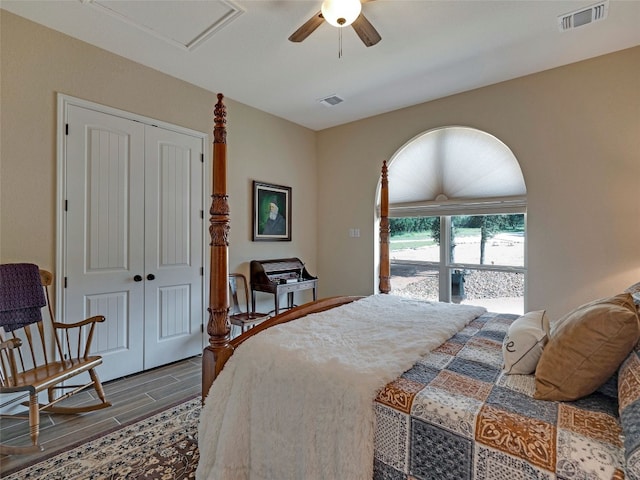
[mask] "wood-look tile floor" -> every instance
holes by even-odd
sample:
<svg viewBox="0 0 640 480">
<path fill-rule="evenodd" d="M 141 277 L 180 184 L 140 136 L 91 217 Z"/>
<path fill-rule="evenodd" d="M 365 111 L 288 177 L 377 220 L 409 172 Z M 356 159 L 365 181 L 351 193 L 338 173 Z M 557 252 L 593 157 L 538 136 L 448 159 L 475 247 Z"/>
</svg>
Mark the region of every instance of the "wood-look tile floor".
<svg viewBox="0 0 640 480">
<path fill-rule="evenodd" d="M 111 407 L 97 411 L 76 415 L 49 414 L 42 412 L 40 418 L 40 443 L 46 449 L 41 454 L 0 456 L 0 478 L 3 471 L 33 462 L 53 451 L 72 447 L 85 440 L 170 406 L 183 399 L 200 394 L 201 390 L 201 357 L 197 356 L 144 372 L 103 383 L 107 400 L 113 403 Z M 30 445 L 28 421 L 2 417 L 0 428 L 0 441 L 13 445 Z M 96 393 L 91 389 L 65 400 L 60 404 L 94 403 Z"/>
</svg>

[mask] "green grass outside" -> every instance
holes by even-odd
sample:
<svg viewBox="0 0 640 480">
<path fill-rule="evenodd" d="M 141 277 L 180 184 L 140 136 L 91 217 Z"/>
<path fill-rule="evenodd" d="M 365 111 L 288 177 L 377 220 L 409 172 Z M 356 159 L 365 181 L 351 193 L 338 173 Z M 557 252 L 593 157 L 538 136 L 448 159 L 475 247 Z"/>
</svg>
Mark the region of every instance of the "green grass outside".
<svg viewBox="0 0 640 480">
<path fill-rule="evenodd" d="M 422 247 L 436 245 L 432 240 L 427 241 L 423 241 L 415 240 L 416 241 L 396 242 L 391 241 L 390 246 L 390 251 L 407 249 L 410 248 L 418 248 Z"/>
<path fill-rule="evenodd" d="M 429 232 L 412 232 L 390 237 L 390 251 L 399 250 L 410 248 L 420 248 L 422 247 L 436 245 L 436 242 L 431 237 Z"/>
<path fill-rule="evenodd" d="M 434 245 L 430 232 L 423 231 L 421 232 L 413 232 L 396 235 L 391 235 L 391 241 L 431 241 Z M 456 228 L 455 232 L 457 237 L 480 236 L 480 228 Z"/>
<path fill-rule="evenodd" d="M 392 235 L 390 239 L 390 251 L 411 248 L 417 248 L 436 245 L 436 242 L 431 237 L 430 232 L 413 232 L 396 235 Z M 480 237 L 480 228 L 456 228 L 455 233 L 456 237 Z"/>
</svg>

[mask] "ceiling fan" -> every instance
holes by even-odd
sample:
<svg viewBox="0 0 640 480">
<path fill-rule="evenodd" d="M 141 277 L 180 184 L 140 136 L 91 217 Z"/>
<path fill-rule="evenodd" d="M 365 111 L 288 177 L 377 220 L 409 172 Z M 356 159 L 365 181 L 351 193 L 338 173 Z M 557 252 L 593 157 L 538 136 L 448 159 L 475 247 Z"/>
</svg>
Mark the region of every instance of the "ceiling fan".
<svg viewBox="0 0 640 480">
<path fill-rule="evenodd" d="M 373 46 L 381 40 L 381 36 L 373 26 L 361 12 L 361 4 L 374 0 L 324 0 L 321 11 L 308 20 L 289 37 L 289 40 L 293 42 L 302 42 L 325 21 L 337 27 L 344 27 L 351 25 L 358 36 L 367 47 Z"/>
</svg>

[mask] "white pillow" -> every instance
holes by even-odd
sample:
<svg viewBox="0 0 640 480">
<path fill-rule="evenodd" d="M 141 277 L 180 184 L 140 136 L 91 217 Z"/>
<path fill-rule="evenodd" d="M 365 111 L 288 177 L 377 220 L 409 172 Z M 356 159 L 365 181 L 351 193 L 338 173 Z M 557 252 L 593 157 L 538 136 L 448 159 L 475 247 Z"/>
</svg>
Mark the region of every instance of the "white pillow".
<svg viewBox="0 0 640 480">
<path fill-rule="evenodd" d="M 549 321 L 544 310 L 529 312 L 515 320 L 510 326 L 504 339 L 502 347 L 504 363 L 503 368 L 505 374 L 530 374 L 534 373 L 544 347 L 548 341 L 549 337 Z"/>
</svg>

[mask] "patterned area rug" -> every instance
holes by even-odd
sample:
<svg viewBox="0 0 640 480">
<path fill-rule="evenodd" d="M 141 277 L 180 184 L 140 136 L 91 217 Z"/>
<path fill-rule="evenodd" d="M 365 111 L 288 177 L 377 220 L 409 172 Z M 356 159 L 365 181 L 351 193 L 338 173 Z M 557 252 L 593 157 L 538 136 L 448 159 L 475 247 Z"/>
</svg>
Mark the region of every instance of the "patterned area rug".
<svg viewBox="0 0 640 480">
<path fill-rule="evenodd" d="M 194 478 L 199 457 L 197 445 L 197 427 L 201 406 L 200 396 L 142 420 L 123 427 L 42 461 L 2 477 L 6 480 L 39 479 L 55 480 L 124 479 L 164 479 L 168 480 Z"/>
</svg>

